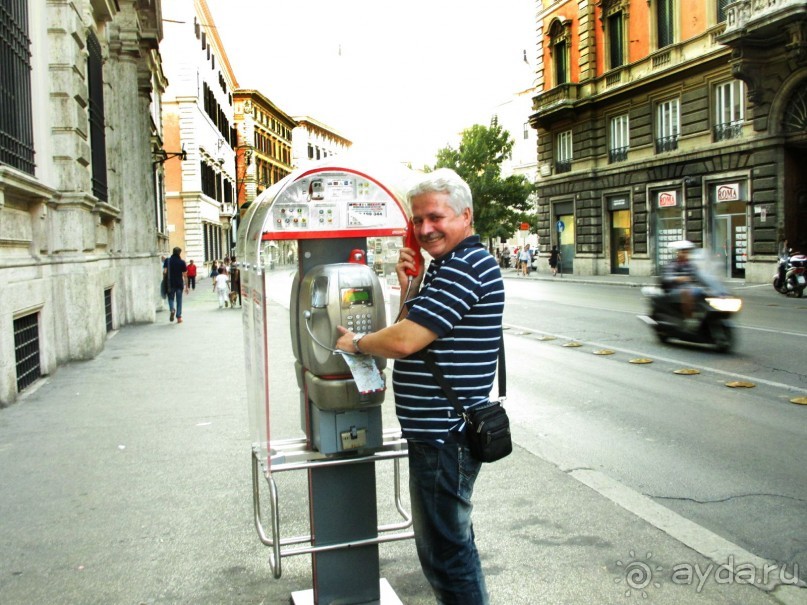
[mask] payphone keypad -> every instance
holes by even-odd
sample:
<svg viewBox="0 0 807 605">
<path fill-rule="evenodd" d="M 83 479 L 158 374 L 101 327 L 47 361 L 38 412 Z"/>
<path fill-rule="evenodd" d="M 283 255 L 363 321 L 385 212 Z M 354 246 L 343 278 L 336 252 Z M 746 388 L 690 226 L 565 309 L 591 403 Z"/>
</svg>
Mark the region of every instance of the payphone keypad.
<svg viewBox="0 0 807 605">
<path fill-rule="evenodd" d="M 350 314 L 346 316 L 346 326 L 351 332 L 360 333 L 365 333 L 373 331 L 372 318 L 372 313 L 359 313 L 357 314 Z"/>
</svg>

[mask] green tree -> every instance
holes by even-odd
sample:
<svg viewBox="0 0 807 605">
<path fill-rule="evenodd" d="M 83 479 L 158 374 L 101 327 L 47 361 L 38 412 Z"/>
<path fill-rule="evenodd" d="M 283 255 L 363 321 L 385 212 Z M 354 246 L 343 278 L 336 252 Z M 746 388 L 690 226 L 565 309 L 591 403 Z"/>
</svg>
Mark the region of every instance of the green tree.
<svg viewBox="0 0 807 605">
<path fill-rule="evenodd" d="M 502 128 L 494 117 L 489 127 L 477 124 L 463 131 L 458 150 L 448 146 L 437 152 L 435 168 L 447 167 L 457 172 L 469 185 L 473 195 L 474 205 L 474 223 L 476 232 L 492 246 L 494 238 L 509 238 L 523 221 L 533 226 L 538 222 L 532 212 L 530 196 L 534 189 L 533 185 L 522 175 L 501 176 L 501 164 L 511 156 L 514 142 L 507 131 Z"/>
</svg>

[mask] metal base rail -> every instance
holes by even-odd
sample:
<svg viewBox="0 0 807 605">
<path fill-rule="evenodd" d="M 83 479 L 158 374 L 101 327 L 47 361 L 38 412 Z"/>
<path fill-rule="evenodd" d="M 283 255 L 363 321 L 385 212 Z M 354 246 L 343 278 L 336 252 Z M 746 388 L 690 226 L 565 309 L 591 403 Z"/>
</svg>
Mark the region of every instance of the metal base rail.
<svg viewBox="0 0 807 605">
<path fill-rule="evenodd" d="M 255 526 L 261 542 L 271 548 L 270 561 L 273 577 L 277 579 L 282 575 L 281 559 L 285 557 L 351 548 L 413 538 L 414 532 L 405 530 L 413 525 L 411 515 L 401 501 L 400 468 L 400 459 L 407 456 L 406 442 L 401 437 L 399 431 L 385 431 L 382 448 L 369 455 L 359 455 L 348 457 L 327 457 L 307 449 L 305 438 L 286 440 L 271 444 L 269 469 L 263 471 L 269 490 L 269 499 L 271 538 L 266 534 L 261 513 L 260 480 L 262 462 L 260 446 L 253 446 L 252 464 L 253 509 Z M 404 521 L 377 526 L 379 535 L 372 538 L 314 547 L 312 534 L 281 539 L 278 489 L 272 473 L 307 469 L 325 466 L 337 466 L 384 460 L 392 460 L 394 464 L 394 493 L 396 509 Z M 295 546 L 303 544 L 308 546 Z"/>
</svg>

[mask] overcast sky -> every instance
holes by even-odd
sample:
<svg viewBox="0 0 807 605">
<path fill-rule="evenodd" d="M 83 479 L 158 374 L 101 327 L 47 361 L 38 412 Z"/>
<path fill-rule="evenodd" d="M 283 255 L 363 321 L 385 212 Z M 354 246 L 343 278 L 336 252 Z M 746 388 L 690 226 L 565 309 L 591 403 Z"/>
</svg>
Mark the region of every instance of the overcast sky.
<svg viewBox="0 0 807 605">
<path fill-rule="evenodd" d="M 530 63 L 534 63 L 534 0 L 500 0 L 496 3 L 480 0 L 412 0 L 405 2 L 370 0 L 207 0 L 240 87 L 258 89 L 289 115 L 308 115 L 329 125 L 354 142 L 355 149 L 383 156 L 396 161 L 411 161 L 416 168 L 431 162 L 436 151 L 448 144 L 456 145 L 458 132 L 475 123 L 487 123 L 496 106 L 508 100 L 512 94 L 533 85 L 533 68 L 522 60 L 525 49 Z"/>
</svg>

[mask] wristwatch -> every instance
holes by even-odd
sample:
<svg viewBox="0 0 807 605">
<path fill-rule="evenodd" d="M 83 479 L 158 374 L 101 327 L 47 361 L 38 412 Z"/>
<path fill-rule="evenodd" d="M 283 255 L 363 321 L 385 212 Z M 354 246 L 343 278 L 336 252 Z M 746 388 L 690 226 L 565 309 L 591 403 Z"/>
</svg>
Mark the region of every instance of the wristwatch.
<svg viewBox="0 0 807 605">
<path fill-rule="evenodd" d="M 364 333 L 358 333 L 353 336 L 352 342 L 356 353 L 362 354 L 362 352 L 359 347 L 359 343 L 362 338 L 367 335 Z"/>
</svg>

